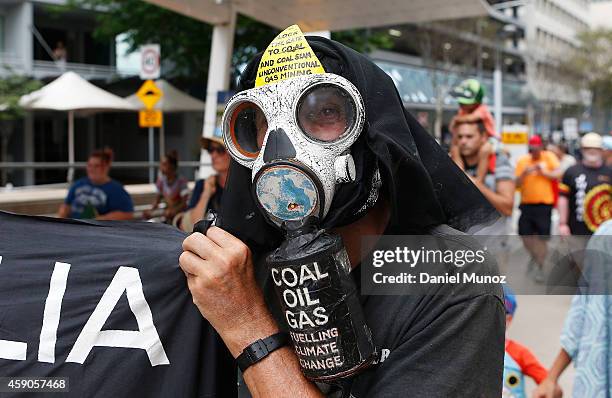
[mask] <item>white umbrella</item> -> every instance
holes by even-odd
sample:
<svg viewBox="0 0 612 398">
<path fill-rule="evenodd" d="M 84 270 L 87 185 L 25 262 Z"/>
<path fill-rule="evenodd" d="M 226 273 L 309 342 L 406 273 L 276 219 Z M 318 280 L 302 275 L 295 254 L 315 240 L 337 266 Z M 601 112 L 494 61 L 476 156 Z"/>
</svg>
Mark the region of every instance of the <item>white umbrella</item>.
<svg viewBox="0 0 612 398">
<path fill-rule="evenodd" d="M 185 112 L 204 112 L 205 104 L 204 102 L 181 91 L 163 79 L 157 79 L 154 84 L 162 91 L 163 95 L 153 108 L 153 109 L 162 111 L 162 113 Z M 138 108 L 144 108 L 144 104 L 139 99 L 135 93 L 125 98 L 133 105 Z M 164 155 L 165 149 L 165 143 L 164 124 L 160 129 L 160 158 Z M 150 141 L 149 146 L 153 145 Z"/>
<path fill-rule="evenodd" d="M 62 75 L 42 88 L 20 98 L 19 104 L 27 110 L 45 110 L 68 111 L 69 169 L 68 180 L 72 181 L 74 170 L 73 164 L 75 160 L 74 147 L 74 111 L 110 111 L 114 110 L 127 111 L 133 111 L 138 110 L 131 103 L 92 84 L 73 72 L 67 72 Z"/>
</svg>

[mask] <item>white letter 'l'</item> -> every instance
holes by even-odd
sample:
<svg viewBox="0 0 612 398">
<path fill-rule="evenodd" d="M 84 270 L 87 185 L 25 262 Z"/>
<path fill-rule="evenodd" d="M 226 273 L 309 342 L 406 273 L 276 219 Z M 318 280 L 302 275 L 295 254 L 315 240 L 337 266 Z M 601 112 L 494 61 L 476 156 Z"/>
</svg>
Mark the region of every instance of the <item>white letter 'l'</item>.
<svg viewBox="0 0 612 398">
<path fill-rule="evenodd" d="M 26 361 L 27 343 L 0 339 L 0 359 L 15 360 Z M 0 256 L 0 265 L 2 262 L 2 256 Z"/>
</svg>

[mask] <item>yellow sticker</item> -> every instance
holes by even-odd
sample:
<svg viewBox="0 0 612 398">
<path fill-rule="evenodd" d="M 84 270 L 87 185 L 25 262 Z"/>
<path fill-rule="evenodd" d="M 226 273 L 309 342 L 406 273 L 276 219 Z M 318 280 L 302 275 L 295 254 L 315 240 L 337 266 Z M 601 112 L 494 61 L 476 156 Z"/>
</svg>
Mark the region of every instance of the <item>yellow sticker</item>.
<svg viewBox="0 0 612 398">
<path fill-rule="evenodd" d="M 279 34 L 270 44 L 265 51 L 259 65 L 256 78 L 255 87 L 259 87 L 268 84 L 277 83 L 283 80 L 295 77 L 314 74 L 323 74 L 325 71 L 319 60 L 314 53 L 298 25 L 292 25 Z"/>
</svg>

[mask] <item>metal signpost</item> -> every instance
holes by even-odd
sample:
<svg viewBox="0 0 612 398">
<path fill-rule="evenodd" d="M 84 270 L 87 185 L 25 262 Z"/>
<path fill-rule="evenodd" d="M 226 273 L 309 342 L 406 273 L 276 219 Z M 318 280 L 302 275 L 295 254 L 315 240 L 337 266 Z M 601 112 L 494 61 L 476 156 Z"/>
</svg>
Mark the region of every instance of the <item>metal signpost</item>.
<svg viewBox="0 0 612 398">
<path fill-rule="evenodd" d="M 146 106 L 144 110 L 139 111 L 139 127 L 149 127 L 148 135 L 149 171 L 149 182 L 153 183 L 155 178 L 154 173 L 154 127 L 162 127 L 162 111 L 153 109 L 153 108 L 163 95 L 162 90 L 156 86 L 153 80 L 160 78 L 160 46 L 156 44 L 145 45 L 140 47 L 141 57 L 140 79 L 146 80 L 136 94 L 141 101 Z"/>
</svg>

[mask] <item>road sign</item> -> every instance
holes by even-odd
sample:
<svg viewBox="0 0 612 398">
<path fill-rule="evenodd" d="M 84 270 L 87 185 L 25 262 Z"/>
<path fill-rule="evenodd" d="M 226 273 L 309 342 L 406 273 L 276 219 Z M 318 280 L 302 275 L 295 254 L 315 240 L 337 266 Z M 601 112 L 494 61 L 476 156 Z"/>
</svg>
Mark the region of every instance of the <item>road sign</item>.
<svg viewBox="0 0 612 398">
<path fill-rule="evenodd" d="M 137 96 L 145 106 L 146 109 L 149 110 L 153 109 L 154 105 L 158 102 L 163 95 L 162 89 L 158 88 L 152 80 L 146 80 L 137 92 L 136 94 Z"/>
<path fill-rule="evenodd" d="M 141 58 L 140 73 L 140 78 L 143 80 L 154 79 L 158 79 L 160 76 L 160 64 L 161 60 L 160 53 L 160 44 L 148 44 L 140 47 Z"/>
<path fill-rule="evenodd" d="M 529 126 L 516 124 L 512 125 L 506 125 L 502 126 L 501 140 L 503 147 L 510 155 L 511 162 L 514 164 L 520 157 L 528 152 L 528 148 Z"/>
<path fill-rule="evenodd" d="M 143 110 L 139 112 L 139 127 L 162 127 L 162 112 L 158 110 Z"/>
<path fill-rule="evenodd" d="M 527 131 L 517 132 L 511 132 L 506 131 L 502 132 L 502 143 L 507 144 L 527 144 L 528 140 L 528 135 Z"/>
</svg>

